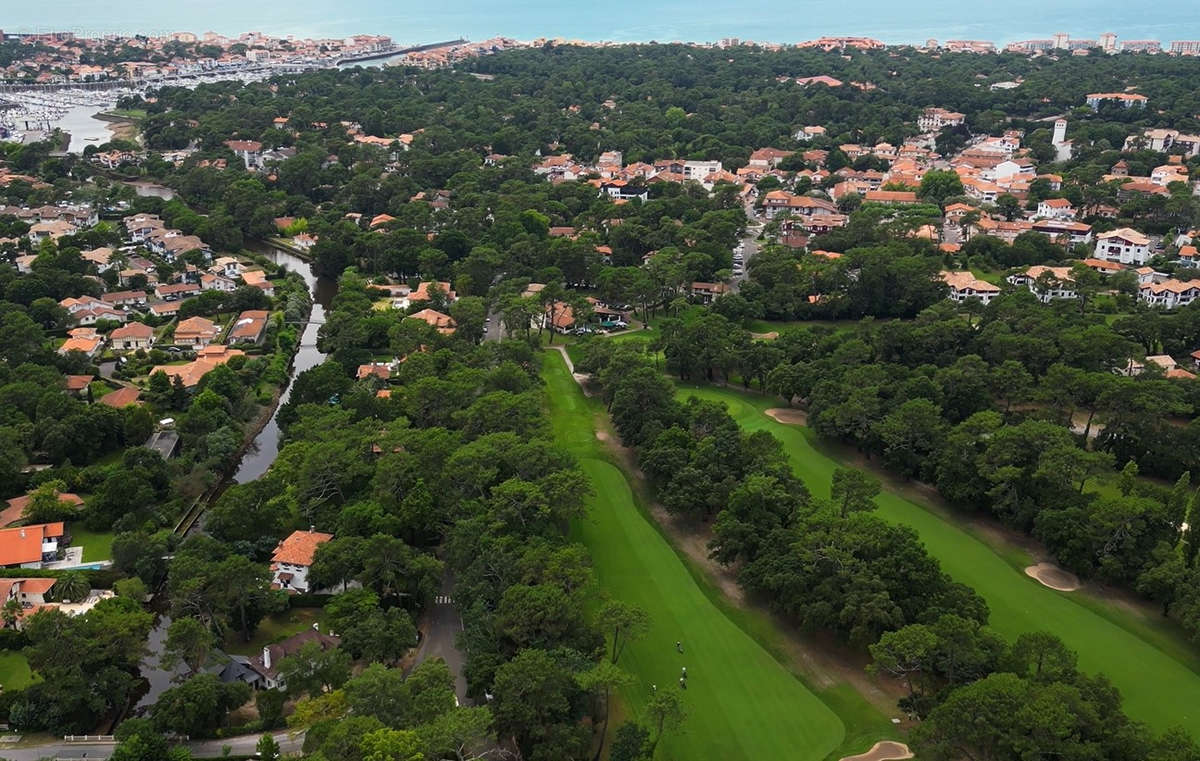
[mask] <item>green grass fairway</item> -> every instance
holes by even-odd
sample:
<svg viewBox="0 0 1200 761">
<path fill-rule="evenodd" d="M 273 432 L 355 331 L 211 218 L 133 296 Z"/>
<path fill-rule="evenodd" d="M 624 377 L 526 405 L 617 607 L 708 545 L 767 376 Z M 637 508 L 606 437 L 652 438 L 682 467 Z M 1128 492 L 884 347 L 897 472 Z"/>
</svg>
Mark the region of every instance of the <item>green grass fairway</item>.
<svg viewBox="0 0 1200 761">
<path fill-rule="evenodd" d="M 801 761 L 820 761 L 841 745 L 846 732 L 838 716 L 724 613 L 705 594 L 670 545 L 638 509 L 629 484 L 620 469 L 606 458 L 593 430 L 593 418 L 599 408 L 585 398 L 557 352 L 549 352 L 542 363 L 556 439 L 576 455 L 596 494 L 589 502 L 589 518 L 576 526 L 577 537 L 588 547 L 601 585 L 607 593 L 648 610 L 653 623 L 649 636 L 627 647 L 620 665 L 634 676 L 637 682 L 622 695 L 626 707 L 638 715 L 651 695 L 651 683 L 661 690 L 677 690 L 681 667 L 687 667 L 689 678 L 684 698 L 688 716 L 682 729 L 666 734 L 656 758 L 673 760 L 718 759 L 733 761 L 786 758 Z M 684 655 L 675 651 L 676 640 L 684 643 Z"/>
<path fill-rule="evenodd" d="M 1177 635 L 1156 621 L 1142 620 L 1137 613 L 1080 593 L 1057 593 L 1033 581 L 975 535 L 919 504 L 887 491 L 877 499 L 882 518 L 916 528 L 927 549 L 954 579 L 974 587 L 990 605 L 990 625 L 1009 639 L 1027 631 L 1044 630 L 1055 634 L 1079 654 L 1079 666 L 1089 673 L 1103 672 L 1122 692 L 1126 713 L 1159 731 L 1180 725 L 1200 737 L 1200 656 Z M 681 387 L 680 395 L 725 402 L 732 416 L 747 430 L 767 430 L 781 440 L 798 474 L 814 493 L 828 497 L 832 472 L 838 463 L 814 447 L 814 434 L 807 428 L 777 423 L 761 411 L 779 405 L 776 400 L 724 389 Z"/>
</svg>

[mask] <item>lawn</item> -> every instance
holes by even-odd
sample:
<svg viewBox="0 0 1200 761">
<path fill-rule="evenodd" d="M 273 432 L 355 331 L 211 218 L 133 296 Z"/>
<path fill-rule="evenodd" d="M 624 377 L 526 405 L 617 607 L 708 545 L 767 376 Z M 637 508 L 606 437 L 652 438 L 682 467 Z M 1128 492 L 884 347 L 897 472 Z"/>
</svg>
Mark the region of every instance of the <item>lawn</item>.
<svg viewBox="0 0 1200 761">
<path fill-rule="evenodd" d="M 0 689 L 7 691 L 19 690 L 29 685 L 34 681 L 28 662 L 22 653 L 14 651 L 5 650 L 0 652 Z"/>
<path fill-rule="evenodd" d="M 1160 731 L 1172 726 L 1185 726 L 1196 734 L 1200 725 L 1200 656 L 1169 626 L 1130 607 L 1120 606 L 1083 593 L 1057 593 L 1026 577 L 1016 565 L 1013 551 L 998 550 L 930 507 L 886 490 L 877 500 L 881 517 L 916 528 L 927 549 L 953 578 L 973 587 L 988 601 L 991 627 L 1011 639 L 1024 632 L 1044 629 L 1056 635 L 1079 654 L 1079 667 L 1090 673 L 1103 672 L 1121 691 L 1128 714 Z M 772 399 L 725 389 L 686 387 L 680 393 L 724 402 L 744 430 L 767 430 L 781 440 L 798 474 L 815 494 L 828 496 L 832 472 L 839 463 L 815 447 L 815 435 L 808 428 L 779 424 L 761 412 L 777 403 Z"/>
<path fill-rule="evenodd" d="M 622 693 L 624 711 L 639 715 L 652 694 L 652 687 L 677 690 L 681 667 L 687 667 L 689 677 L 684 698 L 688 716 L 682 730 L 666 734 L 658 759 L 736 759 L 787 758 L 820 761 L 841 746 L 847 733 L 841 718 L 713 602 L 663 536 L 640 511 L 622 470 L 610 461 L 594 434 L 593 421 L 600 407 L 584 397 L 557 351 L 544 359 L 543 370 L 556 439 L 575 454 L 595 493 L 589 501 L 589 517 L 575 526 L 574 536 L 588 547 L 601 587 L 611 596 L 640 606 L 652 615 L 651 633 L 627 648 L 620 665 L 635 676 L 635 684 Z M 856 695 L 838 694 L 844 704 L 853 705 Z M 683 642 L 684 654 L 676 652 L 675 641 Z"/>
<path fill-rule="evenodd" d="M 82 562 L 89 563 L 110 560 L 114 534 L 110 532 L 94 532 L 86 530 L 79 522 L 72 524 L 70 532 L 72 539 L 72 544 L 83 548 Z"/>
<path fill-rule="evenodd" d="M 245 642 L 237 632 L 230 632 L 223 646 L 226 653 L 249 656 L 260 654 L 264 646 L 275 643 L 311 628 L 319 619 L 321 608 L 294 608 L 281 613 L 265 618 L 254 632 L 249 642 Z"/>
</svg>

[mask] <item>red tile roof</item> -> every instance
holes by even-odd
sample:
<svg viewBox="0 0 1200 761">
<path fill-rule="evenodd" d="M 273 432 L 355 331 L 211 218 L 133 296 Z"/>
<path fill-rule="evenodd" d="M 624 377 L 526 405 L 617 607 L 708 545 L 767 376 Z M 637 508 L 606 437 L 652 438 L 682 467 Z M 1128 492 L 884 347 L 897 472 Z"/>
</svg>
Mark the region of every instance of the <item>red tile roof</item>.
<svg viewBox="0 0 1200 761">
<path fill-rule="evenodd" d="M 334 537 L 330 534 L 311 531 L 296 531 L 279 543 L 272 556 L 273 562 L 295 565 L 308 566 L 312 564 L 316 549 L 320 545 L 331 540 Z"/>
</svg>

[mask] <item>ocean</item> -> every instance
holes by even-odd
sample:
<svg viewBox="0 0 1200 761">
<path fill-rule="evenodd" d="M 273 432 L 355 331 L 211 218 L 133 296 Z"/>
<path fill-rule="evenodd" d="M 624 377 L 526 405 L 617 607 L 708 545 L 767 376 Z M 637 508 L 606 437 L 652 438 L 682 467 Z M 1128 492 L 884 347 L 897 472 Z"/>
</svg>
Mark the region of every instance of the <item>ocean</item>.
<svg viewBox="0 0 1200 761">
<path fill-rule="evenodd" d="M 675 41 L 710 42 L 729 37 L 755 41 L 791 43 L 825 35 L 858 35 L 874 37 L 889 43 L 921 43 L 928 39 L 982 39 L 999 43 L 1069 33 L 1073 38 L 1092 39 L 1111 31 L 1121 39 L 1200 39 L 1200 0 L 1159 0 L 1152 15 L 1139 3 L 1122 0 L 985 0 L 965 3 L 958 0 L 860 0 L 848 6 L 826 0 L 613 0 L 598 2 L 571 0 L 438 0 L 432 3 L 413 0 L 174 0 L 58 0 L 47 5 L 4 0 L 0 26 L 5 32 L 73 31 L 79 34 L 161 34 L 180 31 L 234 35 L 249 31 L 305 37 L 343 37 L 357 33 L 387 34 L 399 43 L 421 43 L 463 37 L 477 41 L 497 35 L 527 40 L 542 37 L 606 41 Z"/>
</svg>

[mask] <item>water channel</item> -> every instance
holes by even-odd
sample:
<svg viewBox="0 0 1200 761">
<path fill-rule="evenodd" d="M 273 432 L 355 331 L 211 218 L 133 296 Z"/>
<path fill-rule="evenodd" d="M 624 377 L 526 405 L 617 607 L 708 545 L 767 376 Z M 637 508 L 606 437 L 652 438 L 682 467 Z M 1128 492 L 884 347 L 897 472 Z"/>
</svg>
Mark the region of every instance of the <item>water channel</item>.
<svg viewBox="0 0 1200 761">
<path fill-rule="evenodd" d="M 251 446 L 244 455 L 234 477 L 235 482 L 241 484 L 257 479 L 267 471 L 278 455 L 280 430 L 277 419 L 279 410 L 289 399 L 292 387 L 292 381 L 297 375 L 322 363 L 326 356 L 316 346 L 319 329 L 324 320 L 326 308 L 330 305 L 337 289 L 336 280 L 316 276 L 308 262 L 289 252 L 273 247 L 265 246 L 256 251 L 264 254 L 275 263 L 301 275 L 313 296 L 314 303 L 308 324 L 303 329 L 298 350 L 294 357 L 288 384 L 281 395 L 279 403 L 265 427 L 259 432 Z"/>
</svg>

